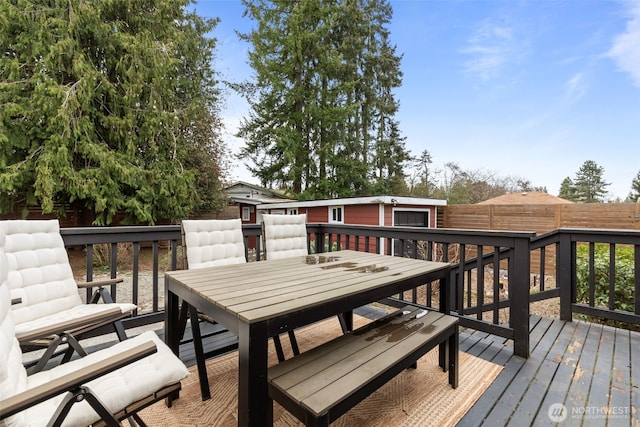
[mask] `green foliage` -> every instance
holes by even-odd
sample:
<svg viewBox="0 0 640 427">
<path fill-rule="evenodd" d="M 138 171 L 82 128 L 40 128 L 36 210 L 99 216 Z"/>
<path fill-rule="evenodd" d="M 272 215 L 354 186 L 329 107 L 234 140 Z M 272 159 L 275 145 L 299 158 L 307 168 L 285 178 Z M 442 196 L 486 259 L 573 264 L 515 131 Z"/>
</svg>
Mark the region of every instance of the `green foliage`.
<svg viewBox="0 0 640 427">
<path fill-rule="evenodd" d="M 216 40 L 204 37 L 216 26 L 217 20 L 204 20 L 186 10 L 190 0 L 118 0 L 91 2 L 80 0 L 60 0 L 53 2 L 0 0 L 0 16 L 7 18 L 0 27 L 0 44 L 3 48 L 0 64 L 0 140 L 0 210 L 5 211 L 26 205 L 41 207 L 44 214 L 72 205 L 89 212 L 96 225 L 110 224 L 116 213 L 124 213 L 125 223 L 146 223 L 183 218 L 192 210 L 216 204 L 221 195 L 219 181 L 224 169 L 215 157 L 221 144 L 217 132 L 220 127 L 216 108 L 219 98 L 215 77 L 210 67 Z M 208 147 L 207 156 L 194 160 L 201 147 Z M 206 170 L 215 170 L 218 175 L 206 175 Z"/>
<path fill-rule="evenodd" d="M 560 186 L 558 197 L 571 201 L 577 201 L 575 191 L 575 187 L 570 177 L 566 177 L 562 182 Z"/>
<path fill-rule="evenodd" d="M 635 272 L 634 261 L 634 251 L 632 247 L 615 247 L 615 300 L 614 309 L 634 312 L 634 276 Z M 595 291 L 594 300 L 595 306 L 608 307 L 609 303 L 610 261 L 609 244 L 597 243 L 594 247 L 594 287 Z M 590 276 L 589 263 L 589 244 L 582 244 L 577 246 L 576 275 L 576 302 L 585 304 L 589 304 L 589 280 Z"/>
<path fill-rule="evenodd" d="M 568 200 L 583 203 L 596 203 L 603 202 L 606 194 L 606 188 L 609 184 L 603 180 L 604 168 L 600 166 L 594 161 L 588 160 L 582 164 L 573 181 L 568 177 L 564 179 L 561 185 L 559 196 Z"/>
<path fill-rule="evenodd" d="M 243 0 L 247 13 L 257 24 L 251 33 L 241 36 L 252 45 L 248 58 L 256 74 L 256 84 L 243 83 L 235 86 L 248 98 L 252 114 L 242 122 L 238 135 L 247 141 L 240 155 L 254 175 L 266 186 L 275 186 L 290 191 L 300 199 L 344 197 L 402 190 L 405 186 L 402 165 L 409 158 L 394 115 L 399 110 L 392 91 L 401 84 L 400 59 L 389 41 L 387 28 L 392 12 L 388 2 L 375 0 L 357 1 L 333 0 L 283 1 Z"/>
<path fill-rule="evenodd" d="M 627 200 L 631 202 L 638 202 L 640 199 L 640 170 L 636 175 L 632 181 L 631 186 L 631 191 L 628 196 Z"/>
</svg>

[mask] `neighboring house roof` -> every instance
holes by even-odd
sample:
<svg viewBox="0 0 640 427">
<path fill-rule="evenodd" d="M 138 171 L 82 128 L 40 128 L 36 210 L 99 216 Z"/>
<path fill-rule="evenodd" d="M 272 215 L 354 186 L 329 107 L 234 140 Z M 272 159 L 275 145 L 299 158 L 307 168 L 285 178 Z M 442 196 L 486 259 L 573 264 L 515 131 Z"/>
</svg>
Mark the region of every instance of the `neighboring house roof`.
<svg viewBox="0 0 640 427">
<path fill-rule="evenodd" d="M 252 184 L 241 181 L 238 181 L 223 189 L 229 198 L 235 202 L 240 203 L 254 205 L 260 205 L 266 203 L 270 204 L 289 201 L 292 200 L 275 191 Z"/>
<path fill-rule="evenodd" d="M 517 193 L 511 193 L 500 196 L 477 203 L 478 204 L 572 204 L 574 202 L 554 196 L 544 192 L 519 192 Z"/>
<path fill-rule="evenodd" d="M 383 195 L 379 196 L 373 196 L 348 198 L 328 199 L 305 201 L 284 201 L 274 204 L 261 204 L 258 209 L 273 209 L 290 207 L 303 208 L 327 206 L 338 206 L 362 204 L 420 205 L 425 206 L 444 206 L 447 204 L 446 200 L 412 197 L 390 196 Z"/>
</svg>

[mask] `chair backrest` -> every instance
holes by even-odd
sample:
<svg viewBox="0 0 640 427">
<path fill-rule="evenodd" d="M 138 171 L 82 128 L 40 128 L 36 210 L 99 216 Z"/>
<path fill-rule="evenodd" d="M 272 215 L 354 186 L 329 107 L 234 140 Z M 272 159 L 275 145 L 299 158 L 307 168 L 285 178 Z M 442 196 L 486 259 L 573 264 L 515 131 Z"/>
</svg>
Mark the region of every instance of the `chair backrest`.
<svg viewBox="0 0 640 427">
<path fill-rule="evenodd" d="M 20 298 L 22 302 L 12 306 L 13 318 L 16 325 L 74 307 L 82 303 L 69 261 L 68 255 L 60 232 L 58 220 L 5 220 L 0 222 L 5 235 L 4 249 L 8 264 L 8 287 L 12 298 Z"/>
<path fill-rule="evenodd" d="M 185 260 L 185 268 L 194 269 L 222 265 L 242 263 L 246 263 L 244 240 L 241 219 L 232 219 L 230 220 L 182 220 L 183 252 L 186 256 Z"/>
<path fill-rule="evenodd" d="M 6 255 L 4 251 L 5 241 L 4 231 L 0 227 L 0 360 L 4 361 L 0 365 L 0 400 L 3 400 L 25 390 L 27 382 L 27 373 L 22 363 L 22 354 L 18 341 L 15 336 L 15 327 L 11 311 L 11 299 L 10 292 L 7 280 L 8 272 L 8 263 Z M 27 421 L 24 414 L 20 413 L 0 422 L 1 426 L 18 426 L 27 425 Z"/>
<path fill-rule="evenodd" d="M 266 257 L 266 259 L 275 259 L 308 254 L 308 249 L 306 223 L 306 214 L 290 215 L 262 214 L 262 228 Z"/>
</svg>

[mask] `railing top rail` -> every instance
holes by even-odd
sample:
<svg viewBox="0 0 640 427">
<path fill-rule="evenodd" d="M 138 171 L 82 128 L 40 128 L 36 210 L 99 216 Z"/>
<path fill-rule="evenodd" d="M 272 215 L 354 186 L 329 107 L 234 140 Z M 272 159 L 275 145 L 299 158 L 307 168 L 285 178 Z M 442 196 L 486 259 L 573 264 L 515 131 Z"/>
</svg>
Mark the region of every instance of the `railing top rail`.
<svg viewBox="0 0 640 427">
<path fill-rule="evenodd" d="M 535 232 L 478 230 L 439 228 L 439 229 L 419 227 L 364 226 L 335 224 L 307 224 L 310 232 L 320 232 L 357 235 L 361 236 L 430 241 L 441 243 L 458 243 L 507 247 L 514 247 L 516 241 L 529 240 L 535 236 Z"/>
<path fill-rule="evenodd" d="M 106 227 L 79 227 L 61 228 L 60 232 L 64 240 L 67 245 L 80 245 L 88 243 L 87 236 L 91 236 L 90 243 L 96 244 L 105 243 L 115 243 L 124 241 L 135 242 L 157 241 L 161 240 L 180 239 L 181 237 L 180 225 L 157 225 L 155 226 L 128 226 Z"/>
<path fill-rule="evenodd" d="M 481 236 L 488 236 L 492 237 L 499 236 L 504 236 L 520 238 L 529 238 L 535 235 L 534 231 L 505 230 L 466 229 L 448 228 L 434 228 L 403 226 L 384 226 L 356 225 L 317 223 L 309 223 L 308 226 L 319 227 L 326 229 L 357 229 L 368 230 L 376 232 L 387 232 L 404 231 L 417 232 L 427 234 L 441 234 L 464 235 L 471 234 Z"/>
<path fill-rule="evenodd" d="M 532 249 L 533 249 L 559 242 L 560 236 L 568 236 L 572 242 L 595 242 L 625 244 L 640 244 L 640 231 L 636 230 L 610 229 L 575 228 L 560 228 L 532 238 Z"/>
<path fill-rule="evenodd" d="M 560 228 L 554 231 L 558 233 L 584 234 L 595 235 L 612 235 L 627 236 L 631 236 L 635 237 L 640 236 L 640 230 L 616 229 L 590 228 Z"/>
</svg>

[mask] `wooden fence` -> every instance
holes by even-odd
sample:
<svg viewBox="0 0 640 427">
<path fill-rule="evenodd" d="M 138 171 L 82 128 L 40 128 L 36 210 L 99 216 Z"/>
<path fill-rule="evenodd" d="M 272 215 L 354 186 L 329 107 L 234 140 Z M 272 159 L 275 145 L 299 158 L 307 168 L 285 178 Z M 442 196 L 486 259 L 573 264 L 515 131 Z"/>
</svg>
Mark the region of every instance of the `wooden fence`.
<svg viewBox="0 0 640 427">
<path fill-rule="evenodd" d="M 533 231 L 539 235 L 560 228 L 620 229 L 627 230 L 640 230 L 640 203 L 610 203 L 606 204 L 563 204 L 499 205 L 451 205 L 443 207 L 443 228 Z"/>
</svg>

